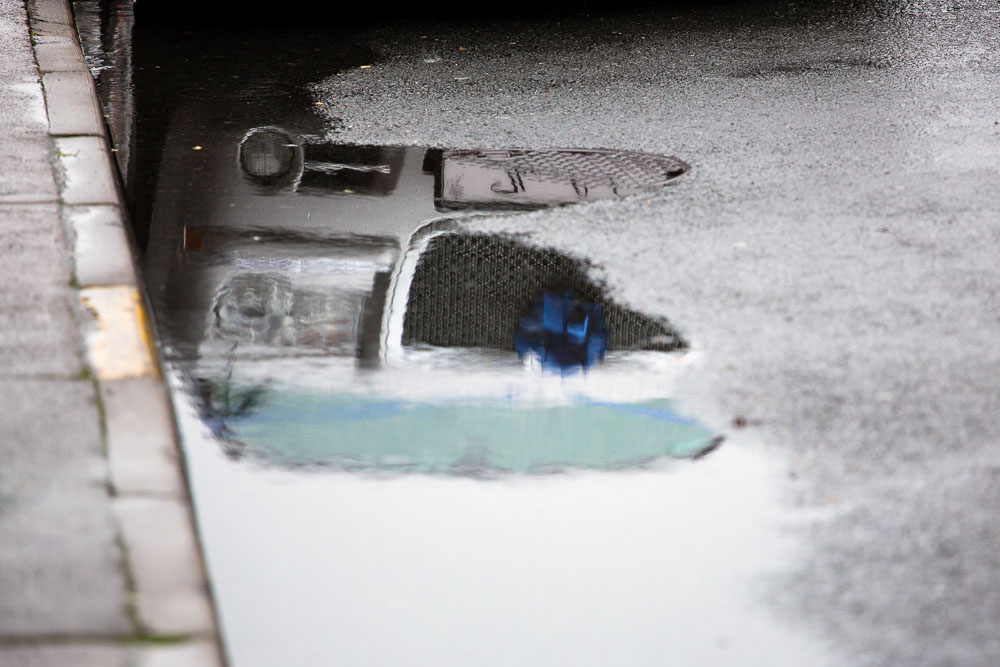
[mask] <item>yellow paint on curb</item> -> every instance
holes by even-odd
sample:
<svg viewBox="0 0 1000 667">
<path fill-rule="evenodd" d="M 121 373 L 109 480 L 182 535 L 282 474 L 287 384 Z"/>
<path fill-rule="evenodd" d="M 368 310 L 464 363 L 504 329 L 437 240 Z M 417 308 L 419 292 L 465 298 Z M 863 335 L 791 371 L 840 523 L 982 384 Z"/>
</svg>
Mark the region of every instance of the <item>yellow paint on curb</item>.
<svg viewBox="0 0 1000 667">
<path fill-rule="evenodd" d="M 137 377 L 158 376 L 151 329 L 141 296 L 137 289 L 131 286 L 89 287 L 80 291 L 82 304 L 95 316 L 96 324 L 86 335 L 86 346 L 90 364 L 99 380 L 112 380 Z"/>
</svg>

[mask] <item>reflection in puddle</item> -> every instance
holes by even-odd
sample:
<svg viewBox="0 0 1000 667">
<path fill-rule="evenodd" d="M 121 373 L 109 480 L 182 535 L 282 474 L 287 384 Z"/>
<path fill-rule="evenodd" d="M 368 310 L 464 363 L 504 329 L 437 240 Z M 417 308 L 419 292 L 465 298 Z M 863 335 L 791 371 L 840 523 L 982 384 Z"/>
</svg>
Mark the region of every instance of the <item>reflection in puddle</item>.
<svg viewBox="0 0 1000 667">
<path fill-rule="evenodd" d="M 824 651 L 754 605 L 757 578 L 796 554 L 779 521 L 779 471 L 763 452 L 734 446 L 689 466 L 670 458 L 694 459 L 718 446 L 717 434 L 674 409 L 672 379 L 693 360 L 688 343 L 669 322 L 625 309 L 590 279 L 587 262 L 516 239 L 469 231 L 476 209 L 444 211 L 436 152 L 417 148 L 336 147 L 302 143 L 299 155 L 232 159 L 246 133 L 233 131 L 223 149 L 190 151 L 184 141 L 170 157 L 146 256 L 146 277 L 164 337 L 177 411 L 231 663 L 249 667 L 279 664 L 483 664 L 582 665 L 657 665 L 670 655 L 690 665 L 779 663 L 819 665 Z M 167 187 L 193 172 L 215 174 L 214 194 L 204 197 Z M 282 148 L 272 136 L 262 147 Z"/>
<path fill-rule="evenodd" d="M 717 437 L 694 420 L 677 415 L 650 373 L 681 362 L 686 344 L 669 324 L 627 310 L 610 300 L 587 278 L 582 264 L 554 251 L 535 249 L 506 238 L 455 231 L 455 223 L 418 229 L 408 251 L 399 255 L 389 244 L 367 243 L 368 257 L 357 245 L 339 257 L 328 247 L 326 258 L 293 261 L 279 243 L 261 266 L 269 271 L 254 274 L 248 253 L 233 258 L 243 270 L 227 273 L 216 290 L 198 362 L 185 364 L 195 378 L 203 417 L 230 455 L 286 466 L 320 465 L 353 470 L 381 470 L 480 475 L 504 472 L 552 472 L 577 467 L 615 468 L 645 464 L 661 456 L 695 457 L 718 445 Z M 646 377 L 641 394 L 622 390 L 623 381 Z M 260 241 L 252 249 L 265 253 Z"/>
<path fill-rule="evenodd" d="M 603 361 L 608 348 L 608 338 L 602 305 L 584 300 L 572 292 L 562 292 L 544 291 L 536 300 L 532 312 L 522 317 L 515 338 L 515 344 L 519 357 L 534 356 L 542 363 L 543 368 L 570 371 L 589 368 L 599 361 Z"/>
<path fill-rule="evenodd" d="M 403 147 L 332 145 L 274 125 L 260 125 L 221 145 L 181 151 L 168 163 L 187 173 L 211 173 L 224 193 L 185 214 L 162 204 L 154 215 L 147 265 L 156 311 L 172 362 L 187 374 L 204 421 L 230 456 L 277 465 L 478 475 L 643 465 L 661 456 L 694 457 L 715 447 L 719 439 L 696 421 L 675 414 L 662 379 L 683 365 L 687 344 L 668 322 L 633 312 L 609 299 L 589 277 L 587 262 L 510 238 L 465 231 L 466 221 L 498 208 L 520 209 L 623 196 L 662 187 L 687 168 L 675 158 L 620 151 L 457 151 Z M 622 391 L 630 382 L 644 389 Z"/>
<path fill-rule="evenodd" d="M 368 330 L 370 323 L 363 315 L 371 306 L 373 281 L 389 270 L 398 251 L 391 239 L 348 237 L 334 242 L 255 235 L 250 245 L 242 246 L 237 239 L 219 239 L 218 235 L 208 234 L 209 239 L 222 242 L 216 252 L 225 252 L 232 258 L 213 296 L 206 339 L 233 345 L 266 345 L 276 352 L 281 348 L 305 350 L 310 349 L 325 353 L 350 354 L 367 338 L 379 334 Z M 213 243 L 202 240 L 199 252 L 210 257 Z"/>
<path fill-rule="evenodd" d="M 607 299 L 600 288 L 587 277 L 587 266 L 582 262 L 554 251 L 534 248 L 512 239 L 482 234 L 441 233 L 426 241 L 410 285 L 403 331 L 404 345 L 424 344 L 448 347 L 485 347 L 501 349 L 515 349 L 515 334 L 521 329 L 523 317 L 532 316 L 546 293 L 557 295 L 568 293 L 575 296 L 579 305 L 599 306 L 606 324 L 609 350 L 657 350 L 666 352 L 683 350 L 688 346 L 668 324 L 621 307 Z"/>
<path fill-rule="evenodd" d="M 422 170 L 434 177 L 434 204 L 439 211 L 509 209 L 529 209 L 624 197 L 657 191 L 688 170 L 688 165 L 673 157 L 632 151 L 555 149 L 539 150 L 470 151 L 427 149 L 423 152 Z M 400 147 L 344 145 L 303 142 L 280 128 L 262 127 L 249 131 L 239 144 L 239 163 L 245 178 L 257 184 L 262 195 L 293 191 L 304 193 L 386 195 L 392 192 L 398 181 L 404 154 L 420 150 Z"/>
<path fill-rule="evenodd" d="M 436 188 L 439 205 L 445 209 L 509 207 L 521 206 L 527 208 L 622 197 L 647 192 L 660 188 L 687 170 L 687 165 L 673 157 L 628 151 L 596 150 L 494 150 L 490 151 L 443 151 L 440 156 Z"/>
<path fill-rule="evenodd" d="M 211 424 L 230 455 L 237 458 L 249 452 L 273 464 L 286 466 L 323 465 L 349 470 L 390 470 L 412 472 L 486 475 L 501 472 L 556 472 L 575 467 L 614 468 L 644 464 L 663 456 L 693 457 L 704 453 L 719 443 L 709 431 L 690 419 L 677 415 L 666 400 L 637 403 L 601 403 L 585 399 L 550 405 L 521 405 L 504 400 L 420 402 L 347 394 L 311 392 L 305 389 L 284 387 L 270 392 L 267 385 L 239 386 L 204 378 L 200 383 L 205 409 L 202 419 Z"/>
<path fill-rule="evenodd" d="M 485 482 L 476 476 L 309 474 L 297 469 L 234 465 L 202 438 L 198 420 L 183 404 L 179 411 L 194 485 L 200 495 L 202 531 L 210 537 L 208 555 L 232 664 L 247 667 L 282 665 L 569 665 L 591 667 L 614 665 L 832 665 L 826 647 L 777 621 L 759 602 L 761 576 L 772 574 L 799 555 L 781 499 L 782 471 L 769 453 L 746 443 L 720 450 L 694 465 L 653 466 L 644 470 L 582 471 L 561 475 L 510 476 Z"/>
<path fill-rule="evenodd" d="M 623 196 L 661 187 L 684 167 L 673 159 L 603 151 L 452 151 L 416 148 L 330 145 L 304 85 L 337 69 L 371 62 L 371 53 L 353 46 L 354 35 L 271 30 L 225 36 L 163 32 L 147 21 L 136 44 L 138 143 L 121 166 L 132 192 L 146 285 L 160 334 L 204 550 L 230 664 L 244 667 L 283 665 L 621 665 L 816 664 L 820 650 L 758 605 L 759 578 L 797 555 L 781 521 L 781 472 L 771 453 L 746 445 L 724 448 L 695 464 L 665 458 L 698 456 L 717 442 L 713 434 L 672 408 L 672 379 L 694 356 L 670 323 L 630 311 L 608 299 L 580 260 L 508 238 L 469 233 L 465 221 L 485 209 L 520 209 Z M 574 163 L 553 173 L 542 166 L 562 160 Z"/>
</svg>

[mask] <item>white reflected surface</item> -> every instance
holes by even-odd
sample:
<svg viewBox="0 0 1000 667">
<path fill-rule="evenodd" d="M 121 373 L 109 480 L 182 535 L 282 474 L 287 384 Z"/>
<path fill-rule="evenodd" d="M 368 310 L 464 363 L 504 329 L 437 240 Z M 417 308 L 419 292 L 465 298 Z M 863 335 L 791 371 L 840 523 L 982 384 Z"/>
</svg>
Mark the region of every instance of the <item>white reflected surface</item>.
<svg viewBox="0 0 1000 667">
<path fill-rule="evenodd" d="M 184 397 L 174 377 L 178 410 L 201 531 L 232 665 L 239 667 L 286 665 L 815 665 L 832 663 L 824 647 L 802 630 L 781 624 L 762 603 L 768 577 L 793 564 L 801 547 L 788 524 L 795 516 L 781 505 L 781 469 L 756 446 L 731 442 L 701 461 L 667 461 L 659 469 L 510 477 L 488 481 L 452 476 L 395 475 L 386 476 L 263 468 L 252 462 L 227 460 Z"/>
</svg>

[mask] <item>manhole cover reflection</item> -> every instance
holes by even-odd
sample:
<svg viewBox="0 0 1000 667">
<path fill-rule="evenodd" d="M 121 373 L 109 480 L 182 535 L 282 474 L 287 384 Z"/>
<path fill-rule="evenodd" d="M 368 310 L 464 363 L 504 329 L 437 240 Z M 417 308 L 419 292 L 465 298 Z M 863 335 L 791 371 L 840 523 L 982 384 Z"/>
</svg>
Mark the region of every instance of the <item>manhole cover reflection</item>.
<svg viewBox="0 0 1000 667">
<path fill-rule="evenodd" d="M 437 187 L 439 205 L 446 209 L 505 207 L 536 207 L 622 197 L 654 191 L 685 172 L 689 166 L 674 157 L 630 151 L 566 150 L 549 150 L 443 151 L 440 157 L 439 180 Z"/>
<path fill-rule="evenodd" d="M 404 171 L 403 162 L 413 152 L 422 150 L 421 171 L 433 177 L 434 204 L 439 211 L 532 209 L 606 199 L 616 199 L 660 190 L 689 169 L 687 164 L 675 157 L 632 151 L 593 149 L 552 149 L 462 150 L 431 148 L 423 149 L 383 146 L 356 146 L 319 143 L 301 143 L 287 133 L 272 127 L 250 129 L 240 146 L 240 165 L 245 177 L 258 185 L 260 194 L 276 193 L 291 186 L 303 194 L 389 195 L 397 185 Z M 271 172 L 280 171 L 281 180 Z"/>
</svg>

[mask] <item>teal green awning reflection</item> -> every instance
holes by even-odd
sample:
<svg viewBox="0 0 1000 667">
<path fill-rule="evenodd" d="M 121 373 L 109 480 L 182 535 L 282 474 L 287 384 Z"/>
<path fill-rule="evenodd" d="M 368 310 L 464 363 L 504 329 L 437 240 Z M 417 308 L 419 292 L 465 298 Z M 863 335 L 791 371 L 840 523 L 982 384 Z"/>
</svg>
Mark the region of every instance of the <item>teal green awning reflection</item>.
<svg viewBox="0 0 1000 667">
<path fill-rule="evenodd" d="M 385 400 L 341 394 L 322 395 L 298 391 L 271 391 L 251 413 L 226 421 L 228 436 L 244 445 L 244 454 L 281 466 L 328 465 L 345 469 L 395 470 L 434 473 L 474 470 L 505 472 L 541 472 L 575 468 L 617 468 L 636 465 L 661 457 L 695 457 L 717 444 L 716 435 L 697 422 L 677 414 L 666 399 L 629 404 L 584 402 L 536 407 L 510 400 L 496 399 L 446 403 L 426 403 Z"/>
</svg>

